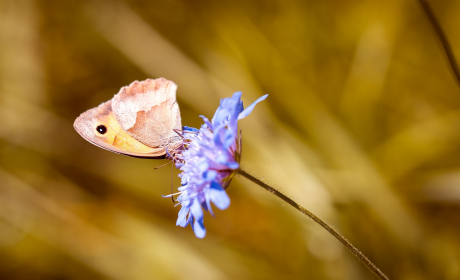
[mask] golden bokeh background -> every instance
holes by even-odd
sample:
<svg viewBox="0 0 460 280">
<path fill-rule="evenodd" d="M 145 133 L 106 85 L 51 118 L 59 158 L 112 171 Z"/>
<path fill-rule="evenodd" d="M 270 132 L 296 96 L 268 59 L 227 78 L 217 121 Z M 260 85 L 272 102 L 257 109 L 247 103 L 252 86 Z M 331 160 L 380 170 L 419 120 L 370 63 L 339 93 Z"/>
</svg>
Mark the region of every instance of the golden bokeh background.
<svg viewBox="0 0 460 280">
<path fill-rule="evenodd" d="M 165 77 L 178 83 L 178 98 L 184 125 L 200 127 L 200 114 L 211 118 L 221 99 L 240 89 L 246 106 L 267 92 L 270 97 L 257 106 L 251 115 L 239 123 L 243 133 L 242 167 L 281 191 L 328 222 L 352 242 L 392 279 L 460 279 L 460 89 L 434 31 L 417 0 L 400 1 L 344 0 L 233 1 L 139 0 L 88 1 L 0 0 L 0 279 L 375 279 L 374 275 L 325 230 L 271 194 L 243 179 L 235 178 L 228 189 L 232 205 L 225 211 L 215 210 L 216 217 L 204 216 L 208 236 L 198 240 L 190 228 L 175 227 L 178 208 L 165 195 L 170 194 L 171 172 L 169 167 L 153 170 L 167 160 L 143 160 L 110 153 L 84 141 L 73 129 L 73 121 L 82 112 L 112 98 L 119 88 L 138 79 Z M 460 54 L 460 1 L 449 0 L 429 1 L 455 52 Z M 179 185 L 176 169 L 173 184 Z"/>
</svg>

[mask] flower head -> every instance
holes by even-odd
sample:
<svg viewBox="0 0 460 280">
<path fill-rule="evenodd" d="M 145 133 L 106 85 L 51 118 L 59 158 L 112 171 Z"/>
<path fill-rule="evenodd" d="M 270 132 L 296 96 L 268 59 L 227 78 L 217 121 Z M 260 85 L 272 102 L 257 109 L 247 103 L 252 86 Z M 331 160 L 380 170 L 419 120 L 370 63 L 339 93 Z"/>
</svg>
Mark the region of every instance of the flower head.
<svg viewBox="0 0 460 280">
<path fill-rule="evenodd" d="M 184 127 L 184 140 L 183 149 L 174 154 L 175 166 L 181 169 L 181 185 L 177 199 L 181 206 L 176 224 L 183 227 L 191 224 L 196 236 L 201 238 L 207 233 L 203 223 L 203 209 L 212 213 L 211 202 L 222 211 L 230 206 L 230 200 L 225 190 L 239 166 L 241 151 L 241 140 L 237 122 L 250 114 L 257 103 L 265 99 L 269 95 L 264 95 L 244 110 L 241 99 L 242 92 L 235 92 L 231 98 L 222 99 L 220 105 L 211 121 L 202 116 L 204 123 L 200 129 Z"/>
</svg>

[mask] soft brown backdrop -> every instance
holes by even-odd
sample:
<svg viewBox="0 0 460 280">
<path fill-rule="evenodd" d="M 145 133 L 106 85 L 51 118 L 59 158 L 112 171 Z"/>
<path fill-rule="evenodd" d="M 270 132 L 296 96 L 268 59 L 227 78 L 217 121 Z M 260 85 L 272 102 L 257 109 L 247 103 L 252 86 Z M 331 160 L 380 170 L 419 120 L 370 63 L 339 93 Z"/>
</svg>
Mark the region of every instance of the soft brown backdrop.
<svg viewBox="0 0 460 280">
<path fill-rule="evenodd" d="M 241 89 L 246 106 L 266 92 L 269 98 L 257 106 L 250 116 L 240 122 L 244 138 L 243 167 L 285 193 L 327 221 L 348 238 L 393 279 L 460 279 L 460 90 L 449 68 L 432 28 L 415 0 L 307 1 L 196 1 L 174 0 L 150 1 L 63 1 L 1 0 L 0 8 L 0 279 L 374 279 L 372 274 L 324 230 L 265 191 L 243 180 L 235 179 L 228 190 L 232 203 L 230 208 L 205 217 L 208 234 L 204 240 L 196 239 L 191 229 L 174 226 L 179 208 L 162 195 L 170 193 L 170 168 L 153 169 L 166 161 L 143 160 L 110 153 L 86 142 L 72 129 L 73 121 L 80 113 L 109 99 L 123 86 L 135 80 L 163 77 L 176 81 L 184 125 L 200 127 L 199 115 L 212 116 L 221 99 Z M 455 53 L 460 53 L 460 1 L 430 1 L 434 11 L 445 30 Z"/>
</svg>

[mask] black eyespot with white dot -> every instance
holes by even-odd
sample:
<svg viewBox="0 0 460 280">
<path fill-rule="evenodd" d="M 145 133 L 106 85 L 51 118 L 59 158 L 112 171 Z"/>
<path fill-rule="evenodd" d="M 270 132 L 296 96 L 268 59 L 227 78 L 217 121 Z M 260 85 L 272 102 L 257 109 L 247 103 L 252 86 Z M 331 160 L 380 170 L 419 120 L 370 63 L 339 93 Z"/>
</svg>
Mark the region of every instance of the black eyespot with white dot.
<svg viewBox="0 0 460 280">
<path fill-rule="evenodd" d="M 106 126 L 102 125 L 98 125 L 96 129 L 99 134 L 104 134 L 108 131 L 107 130 Z"/>
</svg>

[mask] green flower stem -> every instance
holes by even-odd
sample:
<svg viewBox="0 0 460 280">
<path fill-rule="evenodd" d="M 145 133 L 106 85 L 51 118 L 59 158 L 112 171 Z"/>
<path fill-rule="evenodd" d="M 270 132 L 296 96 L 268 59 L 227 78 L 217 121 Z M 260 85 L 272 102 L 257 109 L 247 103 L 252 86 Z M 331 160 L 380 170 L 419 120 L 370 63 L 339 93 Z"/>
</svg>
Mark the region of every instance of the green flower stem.
<svg viewBox="0 0 460 280">
<path fill-rule="evenodd" d="M 379 278 L 383 280 L 389 280 L 389 278 L 378 268 L 361 252 L 355 247 L 343 236 L 335 230 L 324 221 L 317 216 L 277 190 L 273 188 L 241 169 L 238 169 L 237 173 L 242 176 L 256 184 L 260 186 L 269 192 L 277 196 L 304 214 L 312 219 L 330 233 L 337 239 L 354 255 L 363 263 Z"/>
</svg>

